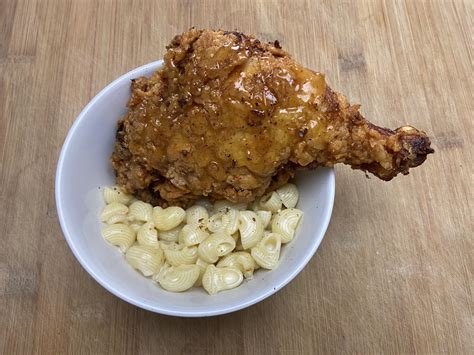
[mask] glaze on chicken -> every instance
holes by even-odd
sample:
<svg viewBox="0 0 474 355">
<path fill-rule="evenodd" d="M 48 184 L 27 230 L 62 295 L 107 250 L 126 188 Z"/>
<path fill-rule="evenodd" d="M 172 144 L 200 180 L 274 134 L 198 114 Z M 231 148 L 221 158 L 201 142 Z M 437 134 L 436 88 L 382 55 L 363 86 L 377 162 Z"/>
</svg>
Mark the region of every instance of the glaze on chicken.
<svg viewBox="0 0 474 355">
<path fill-rule="evenodd" d="M 297 169 L 318 167 L 344 163 L 388 181 L 400 173 L 407 174 L 409 169 L 420 165 L 432 151 L 427 134 L 410 126 L 405 126 L 394 130 L 378 127 L 367 121 L 359 112 L 359 105 L 350 105 L 344 96 L 332 90 L 327 84 L 323 74 L 304 68 L 279 47 L 279 43 L 265 44 L 253 37 L 237 32 L 192 29 L 172 39 L 164 58 L 164 67 L 148 78 L 138 78 L 132 82 L 132 94 L 127 115 L 118 123 L 117 139 L 112 159 L 118 184 L 128 192 L 155 205 L 189 205 L 201 196 L 238 202 L 249 202 L 288 181 Z"/>
</svg>

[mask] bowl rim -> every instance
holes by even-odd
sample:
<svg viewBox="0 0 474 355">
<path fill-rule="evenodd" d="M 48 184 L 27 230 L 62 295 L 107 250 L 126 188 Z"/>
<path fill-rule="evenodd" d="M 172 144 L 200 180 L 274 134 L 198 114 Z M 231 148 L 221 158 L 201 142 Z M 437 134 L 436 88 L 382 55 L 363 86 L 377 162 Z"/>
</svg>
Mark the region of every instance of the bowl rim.
<svg viewBox="0 0 474 355">
<path fill-rule="evenodd" d="M 122 75 L 103 88 L 99 93 L 94 96 L 79 114 L 70 128 L 62 146 L 57 165 L 55 180 L 55 200 L 58 217 L 63 234 L 69 247 L 80 264 L 89 274 L 94 280 L 111 293 L 117 297 L 133 305 L 146 310 L 157 313 L 171 316 L 188 317 L 204 317 L 221 315 L 237 311 L 251 306 L 269 297 L 279 291 L 295 278 L 309 262 L 319 247 L 323 239 L 329 225 L 333 209 L 335 196 L 335 173 L 333 168 L 327 170 L 328 174 L 329 205 L 324 216 L 319 235 L 315 236 L 318 241 L 314 243 L 304 259 L 284 278 L 279 283 L 268 288 L 268 290 L 260 295 L 246 302 L 230 306 L 208 311 L 187 311 L 173 310 L 149 305 L 145 303 L 138 301 L 119 291 L 113 287 L 90 267 L 82 257 L 75 245 L 74 240 L 65 220 L 61 199 L 62 192 L 61 186 L 63 166 L 71 140 L 80 125 L 87 115 L 90 109 L 110 91 L 122 83 L 122 81 L 135 78 L 148 69 L 155 70 L 163 64 L 163 60 L 158 60 L 138 67 Z"/>
</svg>

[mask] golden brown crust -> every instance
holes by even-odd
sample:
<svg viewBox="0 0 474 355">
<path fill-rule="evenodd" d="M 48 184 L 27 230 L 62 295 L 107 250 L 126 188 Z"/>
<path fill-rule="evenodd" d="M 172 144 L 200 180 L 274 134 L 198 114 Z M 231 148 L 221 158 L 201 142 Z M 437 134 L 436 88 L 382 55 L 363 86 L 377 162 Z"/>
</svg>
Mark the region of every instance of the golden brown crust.
<svg viewBox="0 0 474 355">
<path fill-rule="evenodd" d="M 278 42 L 267 44 L 239 32 L 216 31 L 192 29 L 172 39 L 164 58 L 165 66 L 150 78 L 139 78 L 133 81 L 128 113 L 119 124 L 116 145 L 112 160 L 117 176 L 117 182 L 128 191 L 155 204 L 173 204 L 188 205 L 201 195 L 216 199 L 224 198 L 235 202 L 250 201 L 288 180 L 297 168 L 323 166 L 345 163 L 355 168 L 368 171 L 382 179 L 389 180 L 399 173 L 406 174 L 409 168 L 420 165 L 433 150 L 425 133 L 408 126 L 393 131 L 373 125 L 361 116 L 358 105 L 350 105 L 344 96 L 333 91 L 327 86 L 323 75 L 304 68 L 281 49 Z"/>
</svg>

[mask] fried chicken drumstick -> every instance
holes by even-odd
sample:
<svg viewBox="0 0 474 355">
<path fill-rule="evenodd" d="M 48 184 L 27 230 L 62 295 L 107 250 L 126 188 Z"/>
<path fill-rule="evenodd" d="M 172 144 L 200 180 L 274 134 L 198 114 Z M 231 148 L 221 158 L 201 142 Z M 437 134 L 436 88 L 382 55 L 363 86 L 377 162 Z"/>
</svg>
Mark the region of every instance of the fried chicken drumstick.
<svg viewBox="0 0 474 355">
<path fill-rule="evenodd" d="M 332 90 L 326 83 L 324 75 L 304 68 L 281 49 L 278 42 L 265 44 L 253 37 L 237 32 L 192 29 L 172 39 L 164 58 L 164 67 L 148 78 L 143 77 L 133 81 L 128 113 L 119 123 L 115 148 L 112 158 L 118 184 L 128 192 L 155 205 L 188 205 L 201 196 L 238 202 L 249 202 L 289 180 L 297 168 L 312 168 L 344 163 L 355 169 L 367 171 L 384 180 L 390 180 L 399 173 L 408 174 L 408 169 L 423 164 L 428 154 L 433 153 L 427 134 L 410 126 L 404 126 L 393 131 L 373 125 L 359 113 L 359 105 L 350 105 L 344 96 Z"/>
</svg>

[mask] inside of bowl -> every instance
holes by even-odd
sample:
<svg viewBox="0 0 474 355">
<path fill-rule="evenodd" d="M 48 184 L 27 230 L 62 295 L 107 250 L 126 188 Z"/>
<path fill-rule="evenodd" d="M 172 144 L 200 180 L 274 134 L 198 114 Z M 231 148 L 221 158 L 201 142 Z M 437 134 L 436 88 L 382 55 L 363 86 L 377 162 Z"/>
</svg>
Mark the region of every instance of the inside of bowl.
<svg viewBox="0 0 474 355">
<path fill-rule="evenodd" d="M 304 267 L 316 250 L 324 235 L 331 214 L 334 195 L 334 174 L 332 169 L 321 168 L 312 171 L 302 172 L 297 175 L 296 183 L 300 191 L 300 200 L 298 206 L 305 213 L 294 241 L 283 247 L 278 268 L 272 271 L 258 270 L 252 280 L 247 280 L 238 288 L 210 296 L 202 289 L 198 288 L 182 293 L 172 293 L 165 291 L 130 267 L 126 262 L 118 248 L 110 245 L 101 237 L 100 230 L 102 226 L 98 217 L 104 205 L 101 187 L 113 185 L 116 180 L 109 160 L 114 145 L 117 120 L 125 114 L 126 106 L 130 93 L 130 79 L 150 74 L 161 65 L 159 61 L 132 71 L 115 81 L 94 98 L 79 116 L 65 142 L 58 167 L 56 186 L 56 193 L 58 212 L 65 236 L 73 252 L 82 265 L 96 280 L 110 291 L 121 298 L 143 308 L 165 314 L 185 316 L 205 316 L 225 313 L 240 309 L 264 299 L 284 286 Z"/>
</svg>

